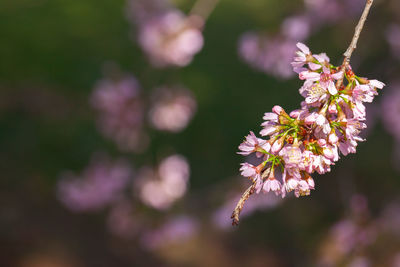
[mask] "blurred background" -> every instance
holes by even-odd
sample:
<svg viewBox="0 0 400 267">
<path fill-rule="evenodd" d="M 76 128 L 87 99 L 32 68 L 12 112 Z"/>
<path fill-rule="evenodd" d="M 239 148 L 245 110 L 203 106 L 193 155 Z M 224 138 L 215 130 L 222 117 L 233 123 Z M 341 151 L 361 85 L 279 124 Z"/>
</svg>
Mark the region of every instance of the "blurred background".
<svg viewBox="0 0 400 267">
<path fill-rule="evenodd" d="M 364 133 L 367 141 L 359 145 L 358 152 L 341 159 L 328 175 L 314 175 L 316 188 L 309 197 L 281 199 L 272 195 L 254 195 L 246 204 L 238 227 L 231 227 L 230 215 L 241 194 L 249 185 L 247 179 L 239 176 L 239 163 L 245 160 L 235 152 L 249 130 L 259 132 L 263 114 L 277 104 L 288 110 L 298 108 L 302 99 L 297 90 L 302 85 L 289 65 L 298 41 L 304 42 L 316 53 L 327 52 L 333 64 L 339 65 L 365 3 L 365 0 L 173 0 L 80 0 L 1 0 L 0 5 L 0 150 L 1 173 L 0 186 L 0 266 L 42 267 L 107 266 L 400 266 L 400 52 L 400 2 L 396 0 L 376 0 L 352 60 L 352 67 L 358 75 L 380 80 L 387 84 L 375 101 L 367 106 L 368 126 Z"/>
</svg>

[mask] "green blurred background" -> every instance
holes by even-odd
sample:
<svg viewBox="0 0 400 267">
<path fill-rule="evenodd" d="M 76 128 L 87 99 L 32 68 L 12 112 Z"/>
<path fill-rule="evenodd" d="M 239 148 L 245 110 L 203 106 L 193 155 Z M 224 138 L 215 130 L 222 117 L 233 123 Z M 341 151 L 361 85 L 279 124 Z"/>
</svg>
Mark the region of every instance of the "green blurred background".
<svg viewBox="0 0 400 267">
<path fill-rule="evenodd" d="M 249 130 L 259 131 L 262 115 L 278 104 L 289 110 L 297 108 L 302 98 L 297 92 L 302 83 L 297 79 L 283 80 L 252 69 L 239 58 L 237 50 L 239 36 L 250 29 L 277 33 L 284 18 L 304 9 L 304 1 L 260 0 L 221 0 L 204 27 L 204 47 L 189 66 L 182 68 L 153 69 L 139 47 L 132 39 L 135 31 L 125 16 L 125 0 L 106 1 L 100 0 L 1 0 L 0 5 L 0 163 L 1 167 L 0 194 L 0 266 L 282 266 L 317 266 L 321 248 L 332 226 L 350 212 L 349 204 L 354 194 L 362 194 L 368 199 L 369 209 L 368 223 L 379 219 L 385 207 L 397 199 L 400 186 L 399 172 L 394 169 L 400 160 L 392 157 L 396 141 L 382 128 L 379 96 L 366 110 L 373 110 L 375 118 L 368 131 L 367 142 L 359 144 L 357 153 L 341 159 L 328 175 L 315 175 L 316 189 L 309 197 L 286 199 L 275 208 L 257 212 L 243 219 L 239 227 L 223 230 L 216 228 L 210 220 L 214 211 L 220 207 L 230 191 L 240 190 L 245 179 L 238 177 L 238 167 L 243 158 L 236 154 L 237 147 Z M 127 158 L 134 168 L 147 164 L 155 165 L 163 155 L 172 151 L 186 156 L 191 166 L 190 188 L 185 197 L 169 211 L 159 212 L 137 207 L 137 212 L 155 225 L 172 214 L 189 213 L 201 224 L 198 234 L 183 242 L 153 250 L 144 249 L 138 240 L 116 237 L 108 232 L 105 221 L 107 211 L 74 214 L 57 201 L 55 188 L 61 173 L 66 170 L 82 171 L 96 151 L 104 151 L 112 156 Z M 149 130 L 150 146 L 144 154 L 120 152 L 114 143 L 100 134 L 95 123 L 96 114 L 89 105 L 89 97 L 96 82 L 103 77 L 103 65 L 114 61 L 120 68 L 136 77 L 145 93 L 162 84 L 182 84 L 192 91 L 197 101 L 197 113 L 184 131 L 177 134 Z M 396 1 L 376 1 L 353 59 L 353 68 L 358 75 L 380 79 L 387 84 L 398 78 L 399 62 L 391 55 L 384 35 L 387 25 L 398 22 L 399 12 Z M 316 52 L 326 52 L 337 65 L 351 38 L 355 24 L 362 9 L 356 15 L 322 27 L 305 42 Z M 400 252 L 399 239 L 390 242 L 377 243 L 360 254 L 371 257 L 371 266 L 388 266 L 392 253 Z M 195 1 L 173 1 L 182 11 L 187 12 Z M 345 259 L 339 266 L 351 266 Z"/>
</svg>

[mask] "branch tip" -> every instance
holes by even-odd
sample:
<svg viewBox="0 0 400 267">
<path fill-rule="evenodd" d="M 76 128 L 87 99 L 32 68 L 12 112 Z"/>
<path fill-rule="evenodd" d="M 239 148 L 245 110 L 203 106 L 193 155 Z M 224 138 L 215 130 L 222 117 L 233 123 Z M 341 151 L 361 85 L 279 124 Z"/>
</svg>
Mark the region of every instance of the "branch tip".
<svg viewBox="0 0 400 267">
<path fill-rule="evenodd" d="M 373 3 L 373 0 L 367 0 L 363 12 L 357 25 L 355 28 L 355 31 L 353 37 L 349 46 L 343 55 L 344 59 L 341 67 L 340 70 L 344 71 L 346 70 L 346 66 L 350 63 L 350 59 L 352 54 L 356 48 L 357 47 L 357 43 L 359 38 L 365 22 L 367 18 L 371 7 Z M 339 88 L 341 87 L 343 83 L 344 75 L 341 79 L 337 81 L 336 87 Z"/>
<path fill-rule="evenodd" d="M 233 226 L 237 226 L 239 223 L 239 216 L 243 208 L 245 203 L 248 199 L 255 191 L 255 183 L 253 183 L 243 194 L 237 204 L 231 216 Z"/>
</svg>

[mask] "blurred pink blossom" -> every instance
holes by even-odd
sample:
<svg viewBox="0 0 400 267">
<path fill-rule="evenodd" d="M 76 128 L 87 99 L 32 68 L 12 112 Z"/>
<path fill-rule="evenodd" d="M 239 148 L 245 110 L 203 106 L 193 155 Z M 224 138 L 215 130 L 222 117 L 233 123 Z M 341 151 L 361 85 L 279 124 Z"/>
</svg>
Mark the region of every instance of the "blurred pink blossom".
<svg viewBox="0 0 400 267">
<path fill-rule="evenodd" d="M 127 151 L 140 152 L 146 148 L 149 142 L 148 138 L 142 130 L 143 126 L 144 109 L 140 93 L 139 85 L 136 79 L 131 76 L 125 76 L 116 80 L 104 79 L 98 82 L 90 98 L 90 102 L 92 106 L 98 113 L 98 124 L 101 131 L 105 136 L 114 140 L 121 150 Z"/>
<path fill-rule="evenodd" d="M 400 58 L 400 25 L 396 24 L 391 24 L 386 31 L 386 39 L 390 46 L 392 54 L 399 58 Z"/>
<path fill-rule="evenodd" d="M 359 256 L 354 259 L 349 263 L 349 267 L 367 267 L 371 266 L 371 263 L 368 258 Z"/>
<path fill-rule="evenodd" d="M 170 8 L 170 4 L 168 0 L 128 0 L 126 8 L 126 15 L 129 20 L 133 23 L 138 24 L 145 23 L 151 18 L 160 15 Z"/>
<path fill-rule="evenodd" d="M 393 84 L 390 90 L 383 95 L 381 104 L 382 110 L 382 118 L 385 129 L 396 138 L 396 140 L 400 141 L 400 86 L 398 83 L 397 85 L 392 83 Z"/>
<path fill-rule="evenodd" d="M 399 140 L 395 140 L 395 143 L 394 148 L 392 154 L 392 160 L 391 158 L 393 168 L 399 172 L 400 172 L 400 163 L 399 165 L 400 159 L 400 142 Z"/>
<path fill-rule="evenodd" d="M 111 209 L 108 215 L 107 224 L 109 229 L 111 233 L 119 237 L 126 239 L 134 237 L 138 229 L 139 222 L 137 222 L 138 218 L 137 219 L 138 215 L 136 215 L 136 219 L 133 214 L 133 209 L 132 205 L 128 199 L 121 199 L 114 204 Z"/>
<path fill-rule="evenodd" d="M 121 160 L 111 161 L 107 156 L 97 156 L 92 159 L 90 163 L 82 173 L 79 176 L 69 172 L 62 174 L 57 186 L 57 194 L 60 201 L 69 209 L 76 212 L 93 211 L 102 209 L 120 197 L 125 187 L 129 182 L 133 173 L 131 168 L 125 160 Z"/>
<path fill-rule="evenodd" d="M 351 17 L 357 14 L 361 14 L 362 10 L 361 8 L 364 4 L 366 0 L 304 0 L 306 7 L 312 15 L 314 21 L 318 21 L 321 23 L 335 23 L 342 19 Z"/>
<path fill-rule="evenodd" d="M 201 30 L 204 22 L 201 17 L 193 16 L 187 17 L 179 11 L 170 9 L 171 10 L 150 18 L 144 23 L 139 25 L 138 41 L 143 50 L 149 57 L 151 62 L 157 67 L 165 67 L 170 65 L 182 67 L 188 65 L 192 60 L 195 54 L 199 52 L 203 46 L 203 36 Z"/>
<path fill-rule="evenodd" d="M 148 167 L 144 167 L 139 171 L 138 180 L 136 185 L 139 189 L 139 194 L 142 201 L 147 205 L 156 209 L 163 210 L 167 209 L 176 201 L 182 197 L 186 193 L 190 171 L 188 161 L 182 155 L 172 155 L 162 160 L 157 169 L 153 169 Z"/>
<path fill-rule="evenodd" d="M 392 263 L 392 267 L 399 267 L 400 265 L 400 252 L 398 252 L 394 257 Z"/>
<path fill-rule="evenodd" d="M 391 263 L 396 264 L 398 241 L 400 234 L 399 228 L 400 218 L 399 214 L 400 208 L 398 201 L 387 204 L 382 214 L 371 217 L 367 204 L 367 199 L 363 196 L 358 194 L 351 197 L 350 208 L 350 214 L 338 222 L 331 228 L 330 233 L 326 236 L 321 248 L 321 253 L 318 259 L 318 266 L 337 266 L 345 262 L 347 266 L 381 266 L 384 258 L 383 266 L 398 266 L 388 264 Z M 377 248 L 378 250 L 383 249 L 382 255 L 386 256 L 376 258 L 374 253 L 364 253 L 371 251 Z"/>
<path fill-rule="evenodd" d="M 152 106 L 149 113 L 150 121 L 154 128 L 161 130 L 172 132 L 180 132 L 186 127 L 194 115 L 197 106 L 195 98 L 190 91 L 181 87 L 170 88 L 166 87 L 162 87 L 155 90 L 153 97 Z"/>
<path fill-rule="evenodd" d="M 290 63 L 296 50 L 296 42 L 284 37 L 271 37 L 253 32 L 247 32 L 240 37 L 238 48 L 240 57 L 249 65 L 256 69 L 280 78 L 286 79 L 294 76 L 295 74 L 292 69 Z"/>
<path fill-rule="evenodd" d="M 302 41 L 307 39 L 310 36 L 311 32 L 311 18 L 306 15 L 302 14 L 300 15 L 292 16 L 285 19 L 282 24 L 281 27 L 281 31 L 282 35 L 292 40 L 298 41 Z"/>
<path fill-rule="evenodd" d="M 400 226 L 399 228 L 400 222 L 400 204 L 399 200 L 394 202 L 390 203 L 386 206 L 380 219 L 380 223 L 382 227 L 394 233 L 399 236 L 400 236 Z"/>
<path fill-rule="evenodd" d="M 146 232 L 142 237 L 142 245 L 148 249 L 155 249 L 175 243 L 184 242 L 189 239 L 193 236 L 198 232 L 199 225 L 193 218 L 186 216 L 182 215 L 171 219 L 164 224 L 160 228 Z"/>
</svg>

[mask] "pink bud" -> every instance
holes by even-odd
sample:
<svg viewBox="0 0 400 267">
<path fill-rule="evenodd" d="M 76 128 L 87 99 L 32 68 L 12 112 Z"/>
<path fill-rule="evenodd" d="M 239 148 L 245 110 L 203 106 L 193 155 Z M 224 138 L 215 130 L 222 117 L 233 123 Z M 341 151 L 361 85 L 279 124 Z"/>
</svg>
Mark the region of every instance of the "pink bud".
<svg viewBox="0 0 400 267">
<path fill-rule="evenodd" d="M 290 112 L 290 117 L 292 118 L 296 118 L 300 115 L 301 111 L 299 110 L 292 110 L 294 111 Z"/>
<path fill-rule="evenodd" d="M 335 157 L 334 154 L 331 149 L 327 148 L 324 148 L 323 151 L 324 156 L 327 158 L 332 160 Z"/>
<path fill-rule="evenodd" d="M 282 149 L 283 145 L 283 140 L 279 139 L 277 140 L 276 140 L 273 144 L 271 148 L 271 152 L 275 154 L 279 152 Z"/>
<path fill-rule="evenodd" d="M 283 108 L 277 105 L 275 105 L 272 109 L 272 111 L 278 115 L 279 115 L 284 111 Z"/>
<path fill-rule="evenodd" d="M 270 152 L 271 148 L 271 144 L 268 142 L 265 143 L 265 144 L 261 146 L 265 151 Z"/>
<path fill-rule="evenodd" d="M 305 118 L 305 123 L 308 124 L 312 124 L 316 121 L 317 115 L 316 113 L 313 113 L 309 115 Z"/>
<path fill-rule="evenodd" d="M 324 139 L 320 139 L 319 138 L 318 143 L 320 146 L 325 146 L 326 144 L 326 140 Z"/>
<path fill-rule="evenodd" d="M 328 139 L 331 144 L 335 144 L 337 143 L 339 139 L 335 133 L 331 133 L 328 138 Z"/>
<path fill-rule="evenodd" d="M 317 125 L 323 126 L 322 125 L 326 124 L 327 120 L 325 116 L 321 114 L 317 116 L 316 121 Z"/>
<path fill-rule="evenodd" d="M 333 104 L 329 105 L 328 109 L 329 113 L 331 113 L 336 114 L 337 112 L 337 108 L 335 103 L 331 103 Z"/>
<path fill-rule="evenodd" d="M 304 71 L 300 73 L 299 74 L 299 79 L 303 80 L 307 79 L 311 80 L 315 80 L 315 81 L 319 79 L 320 78 L 320 74 L 315 72 L 311 72 L 307 70 L 308 71 Z"/>
</svg>

